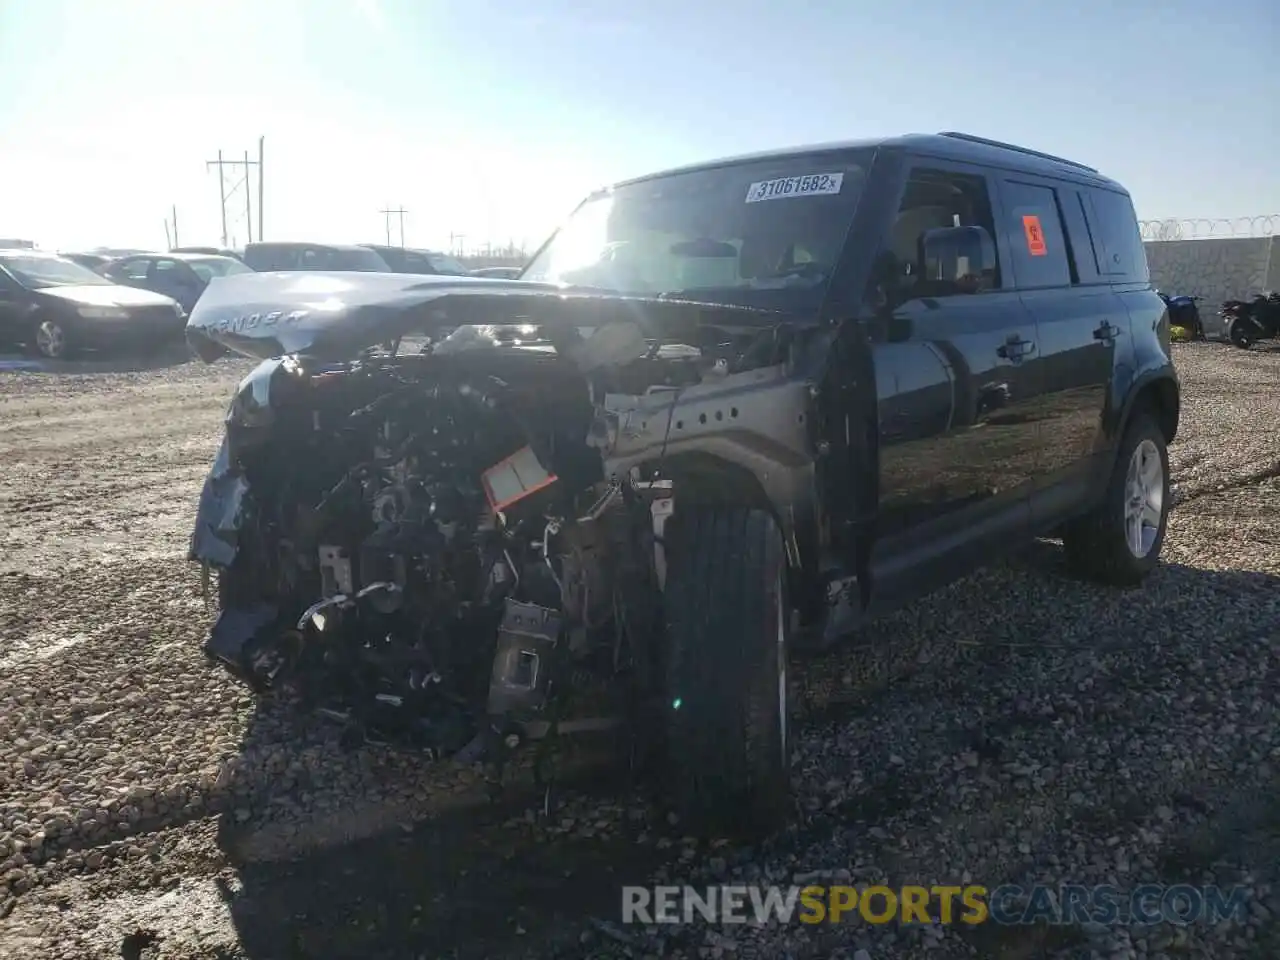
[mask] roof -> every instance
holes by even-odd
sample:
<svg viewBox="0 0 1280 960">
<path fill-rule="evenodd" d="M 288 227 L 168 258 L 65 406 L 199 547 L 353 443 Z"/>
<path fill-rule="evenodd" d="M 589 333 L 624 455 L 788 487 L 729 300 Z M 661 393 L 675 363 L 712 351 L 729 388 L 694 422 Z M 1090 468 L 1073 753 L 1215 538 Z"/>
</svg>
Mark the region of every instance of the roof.
<svg viewBox="0 0 1280 960">
<path fill-rule="evenodd" d="M 369 249 L 367 245 L 359 244 L 341 244 L 306 241 L 253 241 L 245 244 L 243 250 L 266 247 L 291 247 L 306 246 L 341 251 L 355 252 Z"/>
<path fill-rule="evenodd" d="M 450 255 L 441 251 L 424 248 L 403 247 L 395 245 L 379 244 L 361 244 L 359 245 L 379 252 L 386 251 L 400 251 L 438 256 L 443 256 Z"/>
<path fill-rule="evenodd" d="M 0 247 L 0 256 L 20 256 L 28 258 L 35 257 L 58 259 L 62 259 L 62 254 L 40 249 L 20 247 Z"/>
<path fill-rule="evenodd" d="M 180 261 L 214 259 L 236 259 L 233 257 L 225 254 L 188 251 L 169 251 L 167 252 L 156 252 L 132 253 L 112 258 L 116 260 L 132 259 L 142 257 L 161 259 L 170 259 Z M 90 254 L 94 256 L 105 256 L 102 254 Z"/>
<path fill-rule="evenodd" d="M 828 142 L 762 151 L 680 166 L 614 183 L 613 188 L 668 176 L 746 163 L 783 159 L 793 156 L 875 149 L 908 150 L 935 157 L 980 165 L 1015 165 L 1024 171 L 1085 181 L 1126 193 L 1125 187 L 1083 164 L 1019 146 L 957 132 L 946 132 L 937 134 L 909 134 L 890 138 L 866 139 Z"/>
<path fill-rule="evenodd" d="M 210 253 L 187 251 L 180 251 L 150 255 L 162 258 L 174 259 L 179 261 L 192 260 L 221 259 L 234 260 L 236 258 L 228 254 L 216 253 Z"/>
</svg>

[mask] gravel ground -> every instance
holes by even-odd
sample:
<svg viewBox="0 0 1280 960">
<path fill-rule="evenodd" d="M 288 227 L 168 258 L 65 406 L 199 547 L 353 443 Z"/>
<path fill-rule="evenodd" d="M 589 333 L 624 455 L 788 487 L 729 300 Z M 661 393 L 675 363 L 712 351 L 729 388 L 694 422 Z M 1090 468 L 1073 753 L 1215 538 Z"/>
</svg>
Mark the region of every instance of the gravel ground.
<svg viewBox="0 0 1280 960">
<path fill-rule="evenodd" d="M 195 569 L 183 561 L 189 519 L 241 361 L 137 371 L 0 373 L 0 958 L 538 957 L 1145 957 L 1271 958 L 1280 955 L 1280 592 L 1280 478 L 1280 354 L 1194 343 L 1176 348 L 1186 396 L 1181 434 L 1172 450 L 1176 499 L 1162 566 L 1141 592 L 1107 591 L 1066 578 L 1054 543 L 975 576 L 869 629 L 857 644 L 801 665 L 796 825 L 760 847 L 695 846 L 621 785 L 605 780 L 587 752 L 551 820 L 537 818 L 520 788 L 503 804 L 480 804 L 473 775 L 384 749 L 343 750 L 333 730 L 259 707 L 197 653 L 209 619 Z M 620 883 L 803 881 L 862 883 L 1216 883 L 1250 887 L 1248 922 L 1217 927 L 999 928 L 827 926 L 617 927 Z"/>
</svg>

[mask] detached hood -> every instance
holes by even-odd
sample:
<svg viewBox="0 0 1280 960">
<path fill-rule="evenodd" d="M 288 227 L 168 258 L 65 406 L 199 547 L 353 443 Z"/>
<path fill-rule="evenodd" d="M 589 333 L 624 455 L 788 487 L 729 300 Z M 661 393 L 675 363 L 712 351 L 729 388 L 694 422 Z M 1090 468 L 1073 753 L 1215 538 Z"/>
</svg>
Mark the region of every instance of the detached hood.
<svg viewBox="0 0 1280 960">
<path fill-rule="evenodd" d="M 175 302 L 172 298 L 147 290 L 115 284 L 79 284 L 73 285 L 51 286 L 39 288 L 37 292 L 42 295 L 69 301 L 75 304 L 110 307 L 172 306 Z"/>
<path fill-rule="evenodd" d="M 651 339 L 683 338 L 692 344 L 699 327 L 764 329 L 795 318 L 769 310 L 666 299 L 651 299 L 608 294 L 533 282 L 472 277 L 362 273 L 277 272 L 233 275 L 216 279 L 208 285 L 189 318 L 186 336 L 198 354 L 211 342 L 248 356 L 266 358 L 302 353 L 323 360 L 343 360 L 368 347 L 414 333 L 434 333 L 465 325 L 537 324 L 558 349 L 576 339 L 579 328 L 624 325 Z"/>
</svg>

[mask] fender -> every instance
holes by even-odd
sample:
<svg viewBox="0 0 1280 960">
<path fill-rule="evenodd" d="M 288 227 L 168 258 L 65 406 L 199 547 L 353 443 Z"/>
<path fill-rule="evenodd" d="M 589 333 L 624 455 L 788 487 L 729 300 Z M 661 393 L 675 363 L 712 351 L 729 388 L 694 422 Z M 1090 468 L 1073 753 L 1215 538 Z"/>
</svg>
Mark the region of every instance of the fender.
<svg viewBox="0 0 1280 960">
<path fill-rule="evenodd" d="M 1154 413 L 1164 433 L 1167 443 L 1172 443 L 1177 434 L 1180 416 L 1180 382 L 1172 361 L 1166 358 L 1161 361 L 1150 362 L 1137 370 L 1127 383 L 1117 382 L 1113 394 L 1113 399 L 1105 429 L 1112 453 L 1107 463 L 1110 468 L 1118 454 L 1119 441 L 1129 423 L 1140 398 L 1153 397 L 1155 405 Z"/>
</svg>

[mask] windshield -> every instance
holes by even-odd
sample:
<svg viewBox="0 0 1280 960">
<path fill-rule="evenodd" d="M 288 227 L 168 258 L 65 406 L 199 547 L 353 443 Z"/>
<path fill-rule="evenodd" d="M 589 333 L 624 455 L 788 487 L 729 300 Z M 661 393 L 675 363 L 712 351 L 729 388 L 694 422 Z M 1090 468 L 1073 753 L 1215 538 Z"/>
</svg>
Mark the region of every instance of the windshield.
<svg viewBox="0 0 1280 960">
<path fill-rule="evenodd" d="M 218 258 L 187 260 L 188 265 L 204 280 L 208 281 L 216 277 L 252 272 L 249 268 L 242 263 L 231 258 Z"/>
<path fill-rule="evenodd" d="M 0 257 L 0 263 L 23 285 L 34 289 L 67 285 L 110 285 L 110 281 L 87 268 L 66 259 L 48 256 L 14 256 Z"/>
<path fill-rule="evenodd" d="M 459 261 L 452 257 L 437 253 L 428 253 L 427 258 L 437 273 L 451 275 L 470 275 L 470 270 Z"/>
<path fill-rule="evenodd" d="M 741 163 L 649 179 L 595 195 L 582 204 L 522 273 L 520 279 L 591 287 L 640 296 L 679 296 L 700 300 L 814 308 L 820 300 L 843 245 L 866 174 L 871 153 L 861 150 L 802 155 Z"/>
</svg>

